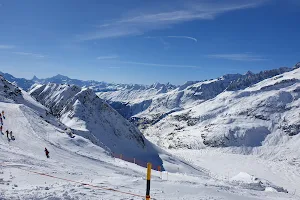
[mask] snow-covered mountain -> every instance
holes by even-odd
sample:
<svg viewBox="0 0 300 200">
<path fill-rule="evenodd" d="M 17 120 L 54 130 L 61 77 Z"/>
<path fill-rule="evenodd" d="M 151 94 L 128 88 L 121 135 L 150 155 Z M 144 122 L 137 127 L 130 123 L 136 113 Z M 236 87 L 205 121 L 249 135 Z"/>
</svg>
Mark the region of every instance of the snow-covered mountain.
<svg viewBox="0 0 300 200">
<path fill-rule="evenodd" d="M 154 164 L 159 165 L 160 160 L 156 151 L 153 147 L 144 137 L 136 127 L 121 116 L 121 115 L 105 102 L 98 97 L 91 89 L 83 88 L 73 85 L 49 83 L 45 85 L 34 85 L 32 89 L 29 91 L 30 95 L 49 109 L 51 114 L 58 117 L 60 121 L 72 129 L 77 134 L 89 139 L 94 143 L 112 152 L 125 155 L 143 160 L 144 157 L 151 157 Z"/>
<path fill-rule="evenodd" d="M 295 68 L 294 70 L 266 79 L 243 90 L 233 91 L 225 91 L 214 98 L 178 112 L 174 112 L 145 130 L 146 136 L 161 146 L 167 148 L 181 148 L 198 149 L 206 146 L 219 147 L 239 147 L 238 150 L 244 153 L 262 153 L 270 158 L 274 156 L 277 159 L 284 158 L 292 162 L 300 162 L 300 117 L 299 113 L 300 101 L 300 68 Z"/>
<path fill-rule="evenodd" d="M 60 126 L 66 133 L 65 129 L 72 128 L 73 132 L 90 140 L 107 151 L 126 155 L 130 157 L 135 157 L 144 160 L 144 158 L 149 159 L 157 165 L 162 165 L 161 161 L 158 156 L 157 151 L 143 136 L 135 126 L 130 123 L 114 110 L 106 103 L 97 97 L 91 89 L 83 89 L 77 86 L 59 85 L 51 83 L 47 85 L 35 85 L 33 89 L 30 92 L 31 96 L 26 92 L 20 89 L 2 77 L 0 75 L 0 101 L 3 102 L 19 104 L 30 108 L 44 119 L 52 116 L 57 116 L 60 118 L 61 122 L 52 119 L 51 121 Z M 35 101 L 32 97 L 34 97 L 46 106 L 46 107 Z M 51 119 L 47 119 L 48 123 Z"/>
<path fill-rule="evenodd" d="M 164 85 L 156 85 L 158 86 L 142 89 L 122 89 L 114 91 L 98 92 L 97 95 L 101 98 L 107 100 L 111 105 L 114 108 L 125 117 L 129 119 L 141 129 L 144 129 L 156 123 L 170 114 L 177 111 L 190 108 L 198 104 L 214 98 L 221 93 L 225 91 L 234 91 L 243 89 L 259 82 L 263 80 L 292 70 L 292 68 L 278 68 L 280 69 L 268 70 L 255 74 L 251 72 L 247 72 L 245 75 L 237 74 L 230 74 L 214 79 L 202 81 L 195 81 L 197 82 L 190 81 L 180 86 L 173 89 L 166 89 Z"/>
<path fill-rule="evenodd" d="M 11 75 L 11 74 L 0 72 L 0 76 L 1 74 L 3 78 L 4 76 L 4 78 L 12 83 L 13 83 L 19 87 L 27 91 L 35 82 L 32 80 L 28 80 L 24 78 L 17 78 Z"/>
<path fill-rule="evenodd" d="M 35 76 L 31 79 L 30 80 L 23 78 L 17 78 L 12 75 L 8 73 L 4 73 L 0 71 L 0 75 L 1 75 L 7 80 L 13 83 L 19 87 L 27 91 L 36 83 L 41 84 L 54 83 L 59 84 L 63 84 L 76 85 L 80 87 L 84 87 L 92 89 L 96 92 L 116 91 L 119 90 L 125 89 L 144 90 L 151 88 L 158 88 L 159 90 L 159 87 L 164 85 L 166 91 L 167 90 L 168 90 L 176 88 L 176 86 L 169 84 L 161 84 L 157 83 L 149 86 L 140 84 L 130 84 L 110 83 L 106 83 L 108 82 L 89 80 L 85 81 L 86 80 L 73 79 L 63 75 L 59 74 L 55 76 L 49 78 L 41 79 Z"/>
<path fill-rule="evenodd" d="M 80 87 L 86 87 L 92 89 L 96 92 L 100 92 L 115 91 L 126 89 L 129 90 L 133 89 L 134 90 L 145 90 L 151 88 L 161 89 L 160 88 L 160 87 L 164 87 L 164 91 L 165 91 L 176 88 L 176 86 L 169 84 L 161 84 L 157 83 L 149 86 L 138 84 L 126 84 L 112 83 L 102 82 L 91 80 L 83 81 L 85 80 L 73 79 L 63 75 L 58 74 L 58 75 L 49 78 L 41 79 L 40 79 L 35 76 L 30 80 L 34 82 L 34 83 L 45 84 L 50 83 L 63 84 L 76 85 Z"/>
</svg>

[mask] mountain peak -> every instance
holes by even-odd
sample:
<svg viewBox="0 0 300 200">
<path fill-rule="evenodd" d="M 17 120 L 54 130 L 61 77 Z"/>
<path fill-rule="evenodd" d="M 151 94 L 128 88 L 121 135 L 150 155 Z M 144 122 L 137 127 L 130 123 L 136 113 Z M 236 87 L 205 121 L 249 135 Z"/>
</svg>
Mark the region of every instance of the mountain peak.
<svg viewBox="0 0 300 200">
<path fill-rule="evenodd" d="M 52 77 L 52 78 L 61 79 L 69 79 L 69 77 L 59 74 L 57 74 L 57 75 Z"/>
<path fill-rule="evenodd" d="M 40 79 L 38 77 L 34 75 L 32 79 L 30 80 L 34 81 L 38 81 Z"/>
<path fill-rule="evenodd" d="M 248 72 L 244 75 L 254 75 L 254 73 L 250 71 L 246 71 Z"/>
<path fill-rule="evenodd" d="M 298 62 L 294 67 L 295 69 L 300 68 L 300 62 Z"/>
</svg>

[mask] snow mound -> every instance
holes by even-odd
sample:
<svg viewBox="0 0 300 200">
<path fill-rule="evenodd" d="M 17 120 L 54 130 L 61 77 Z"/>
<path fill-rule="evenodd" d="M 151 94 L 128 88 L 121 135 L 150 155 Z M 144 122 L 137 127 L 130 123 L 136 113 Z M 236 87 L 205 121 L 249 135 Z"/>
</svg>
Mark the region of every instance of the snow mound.
<svg viewBox="0 0 300 200">
<path fill-rule="evenodd" d="M 230 177 L 230 182 L 235 185 L 238 185 L 244 188 L 255 190 L 264 191 L 274 191 L 287 193 L 289 192 L 285 189 L 281 187 L 276 186 L 268 181 L 263 179 L 260 179 L 256 177 L 245 172 L 241 172 L 235 176 L 231 178 Z"/>
<path fill-rule="evenodd" d="M 265 190 L 265 192 L 277 192 L 277 190 L 271 187 L 266 187 Z"/>
</svg>

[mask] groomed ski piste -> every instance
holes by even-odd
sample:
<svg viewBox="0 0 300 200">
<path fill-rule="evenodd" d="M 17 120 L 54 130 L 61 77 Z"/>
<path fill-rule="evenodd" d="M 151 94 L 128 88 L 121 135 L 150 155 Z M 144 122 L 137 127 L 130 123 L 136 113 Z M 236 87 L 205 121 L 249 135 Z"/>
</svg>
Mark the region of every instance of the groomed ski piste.
<svg viewBox="0 0 300 200">
<path fill-rule="evenodd" d="M 7 87 L 0 87 L 0 110 L 5 112 L 5 119 L 3 119 L 3 132 L 0 136 L 0 199 L 7 199 L 11 200 L 18 199 L 92 199 L 116 199 L 145 199 L 146 177 L 146 169 L 137 165 L 112 157 L 109 151 L 94 144 L 89 140 L 78 135 L 74 138 L 70 138 L 65 132 L 65 126 L 51 115 L 45 116 L 46 108 L 34 100 L 25 92 L 20 90 L 22 98 L 7 91 Z M 181 161 L 177 156 L 173 156 L 154 146 L 162 160 L 165 171 L 161 173 L 153 170 L 151 182 L 151 199 L 212 200 L 238 200 L 242 199 L 255 200 L 300 199 L 297 195 L 290 192 L 286 194 L 285 188 L 279 185 L 277 186 L 266 180 L 256 178 L 246 173 L 241 172 L 236 174 L 229 179 L 214 176 L 209 170 L 190 163 Z M 13 131 L 16 140 L 9 140 L 5 134 L 6 130 Z M 45 147 L 50 151 L 50 158 L 46 157 L 44 151 Z M 18 92 L 11 84 L 11 90 Z M 7 97 L 12 95 L 12 99 Z"/>
</svg>

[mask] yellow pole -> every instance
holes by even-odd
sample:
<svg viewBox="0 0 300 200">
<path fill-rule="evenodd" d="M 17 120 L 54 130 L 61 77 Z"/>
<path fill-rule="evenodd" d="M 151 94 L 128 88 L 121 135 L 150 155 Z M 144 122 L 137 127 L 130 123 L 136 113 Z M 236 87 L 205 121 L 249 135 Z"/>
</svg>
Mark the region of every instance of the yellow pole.
<svg viewBox="0 0 300 200">
<path fill-rule="evenodd" d="M 147 180 L 146 195 L 146 200 L 150 200 L 150 187 L 151 173 L 152 165 L 151 163 L 147 163 Z"/>
</svg>

